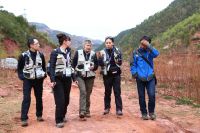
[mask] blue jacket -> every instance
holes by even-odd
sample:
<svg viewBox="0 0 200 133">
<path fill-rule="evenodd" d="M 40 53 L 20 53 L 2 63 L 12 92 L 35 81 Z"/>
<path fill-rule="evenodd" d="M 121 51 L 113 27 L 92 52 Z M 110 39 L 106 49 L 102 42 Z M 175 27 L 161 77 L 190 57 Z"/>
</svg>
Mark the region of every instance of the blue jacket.
<svg viewBox="0 0 200 133">
<path fill-rule="evenodd" d="M 137 77 L 143 81 L 147 81 L 151 80 L 154 76 L 154 69 L 151 67 L 152 65 L 154 68 L 153 59 L 154 58 L 155 58 L 159 55 L 159 51 L 154 48 L 150 45 L 146 48 L 148 49 L 138 48 L 137 50 L 133 51 L 133 55 L 132 60 L 130 63 L 131 67 L 130 70 L 133 77 Z M 151 66 L 146 62 L 141 56 L 141 54 L 147 59 L 148 59 L 151 64 Z"/>
</svg>

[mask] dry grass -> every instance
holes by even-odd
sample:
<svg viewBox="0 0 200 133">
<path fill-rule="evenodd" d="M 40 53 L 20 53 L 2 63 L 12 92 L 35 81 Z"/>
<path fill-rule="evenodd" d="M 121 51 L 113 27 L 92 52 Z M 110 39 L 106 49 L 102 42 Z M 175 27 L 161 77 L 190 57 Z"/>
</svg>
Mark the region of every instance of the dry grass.
<svg viewBox="0 0 200 133">
<path fill-rule="evenodd" d="M 21 100 L 20 95 L 21 91 L 17 88 L 21 88 L 22 84 L 18 79 L 17 77 L 17 73 L 14 70 L 0 69 L 0 119 L 0 133 L 9 132 L 10 132 L 16 128 L 16 120 L 18 120 L 20 119 L 15 116 L 17 116 L 16 113 L 19 113 L 21 104 Z"/>
<path fill-rule="evenodd" d="M 157 58 L 155 63 L 156 73 L 158 80 L 158 91 L 163 94 L 165 95 L 169 95 L 174 96 L 180 98 L 187 98 L 191 99 L 196 102 L 200 103 L 200 57 L 199 55 L 191 54 L 174 54 L 172 55 L 161 55 L 158 59 Z"/>
</svg>

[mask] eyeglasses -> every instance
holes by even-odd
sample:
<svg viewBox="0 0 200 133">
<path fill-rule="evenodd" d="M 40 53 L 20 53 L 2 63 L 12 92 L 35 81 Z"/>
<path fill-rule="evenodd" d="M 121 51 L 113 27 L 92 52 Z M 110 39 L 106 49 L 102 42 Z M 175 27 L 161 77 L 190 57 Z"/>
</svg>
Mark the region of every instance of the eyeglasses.
<svg viewBox="0 0 200 133">
<path fill-rule="evenodd" d="M 39 45 L 39 42 L 35 43 L 33 44 L 35 45 Z"/>
</svg>

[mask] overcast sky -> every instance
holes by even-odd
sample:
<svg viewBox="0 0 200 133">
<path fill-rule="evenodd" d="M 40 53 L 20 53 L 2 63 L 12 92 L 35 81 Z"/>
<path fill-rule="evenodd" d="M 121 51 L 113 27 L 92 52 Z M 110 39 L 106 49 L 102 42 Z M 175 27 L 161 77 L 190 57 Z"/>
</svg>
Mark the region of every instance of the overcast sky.
<svg viewBox="0 0 200 133">
<path fill-rule="evenodd" d="M 127 29 L 132 28 L 139 24 L 150 16 L 162 10 L 168 6 L 173 0 L 0 0 L 0 6 L 4 6 L 4 9 L 14 13 L 16 15 L 21 15 L 26 14 L 26 18 L 27 18 L 29 22 L 39 22 L 45 24 L 51 28 L 56 30 L 60 30 L 71 34 L 89 37 L 93 39 L 99 39 L 103 40 L 107 36 L 116 36 L 120 32 Z"/>
</svg>

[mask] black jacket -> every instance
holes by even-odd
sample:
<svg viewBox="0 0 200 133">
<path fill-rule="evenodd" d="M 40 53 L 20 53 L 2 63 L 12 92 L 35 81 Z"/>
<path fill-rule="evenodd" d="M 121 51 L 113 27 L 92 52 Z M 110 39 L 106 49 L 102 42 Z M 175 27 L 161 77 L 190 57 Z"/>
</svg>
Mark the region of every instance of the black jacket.
<svg viewBox="0 0 200 133">
<path fill-rule="evenodd" d="M 61 48 L 57 48 L 57 49 L 52 51 L 50 57 L 50 62 L 49 60 L 50 64 L 50 78 L 51 82 L 55 82 L 55 77 L 56 79 L 55 72 L 57 58 L 58 53 L 59 54 L 63 54 L 63 55 L 66 59 L 66 53 L 64 53 L 59 49 Z M 74 82 L 75 80 L 75 75 L 76 74 L 72 73 L 72 78 Z M 71 49 L 69 48 L 67 48 L 67 51 L 70 52 L 70 59 L 71 57 Z"/>
<path fill-rule="evenodd" d="M 106 54 L 109 59 L 106 59 L 109 61 L 110 67 L 109 72 L 108 70 L 108 75 L 113 75 L 112 72 L 113 71 L 117 71 L 117 73 L 115 75 L 121 74 L 121 69 L 117 66 L 121 66 L 122 64 L 122 56 L 121 52 L 114 47 L 111 49 L 104 49 L 106 53 Z M 104 66 L 105 65 L 103 57 L 101 58 L 100 59 L 99 57 L 98 62 L 100 66 Z M 117 59 L 118 61 L 116 62 L 114 58 L 115 58 L 114 56 L 114 52 L 118 53 Z"/>
<path fill-rule="evenodd" d="M 29 59 L 28 55 L 24 55 L 23 57 L 22 53 L 19 57 L 18 62 L 17 68 L 18 76 L 20 80 L 24 80 L 25 78 L 23 75 L 23 71 L 25 64 L 25 62 L 29 60 Z M 40 52 L 39 51 L 40 55 L 40 56 L 42 60 L 42 68 L 45 73 L 46 71 L 46 67 L 44 55 Z M 31 58 L 33 61 L 35 65 L 36 59 L 37 52 L 33 52 L 29 50 L 31 55 Z"/>
</svg>

